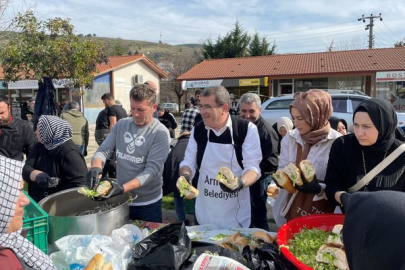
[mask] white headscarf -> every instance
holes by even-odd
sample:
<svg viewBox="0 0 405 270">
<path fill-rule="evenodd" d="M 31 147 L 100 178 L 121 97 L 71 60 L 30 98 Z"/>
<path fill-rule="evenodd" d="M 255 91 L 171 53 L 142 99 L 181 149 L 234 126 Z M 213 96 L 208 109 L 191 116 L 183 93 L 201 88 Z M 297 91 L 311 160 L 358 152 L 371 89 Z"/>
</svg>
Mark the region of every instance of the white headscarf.
<svg viewBox="0 0 405 270">
<path fill-rule="evenodd" d="M 282 117 L 278 120 L 277 125 L 277 127 L 278 131 L 279 131 L 281 127 L 285 127 L 285 128 L 287 132 L 293 129 L 293 124 L 290 118 L 286 117 Z"/>
<path fill-rule="evenodd" d="M 22 169 L 24 164 L 19 161 L 0 156 L 0 246 L 4 248 L 9 248 L 21 259 L 29 266 L 34 269 L 43 270 L 51 270 L 56 269 L 49 257 L 45 254 L 33 244 L 21 235 L 21 230 L 11 233 L 7 232 L 15 213 L 15 208 L 21 192 L 20 187 Z"/>
</svg>

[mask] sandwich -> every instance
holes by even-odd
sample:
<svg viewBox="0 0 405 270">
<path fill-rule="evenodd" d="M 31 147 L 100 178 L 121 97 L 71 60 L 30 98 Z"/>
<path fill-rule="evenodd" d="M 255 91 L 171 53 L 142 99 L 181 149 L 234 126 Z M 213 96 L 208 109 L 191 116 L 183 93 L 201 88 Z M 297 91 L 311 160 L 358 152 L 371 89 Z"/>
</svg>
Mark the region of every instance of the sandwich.
<svg viewBox="0 0 405 270">
<path fill-rule="evenodd" d="M 112 186 L 111 182 L 107 181 L 101 181 L 100 183 L 95 190 L 91 189 L 87 187 L 80 187 L 78 190 L 78 192 L 84 195 L 92 198 L 96 197 L 103 196 L 107 195 L 110 190 L 111 190 Z"/>
<path fill-rule="evenodd" d="M 291 180 L 282 170 L 278 169 L 275 173 L 272 174 L 273 178 L 279 185 L 280 186 L 292 194 L 296 192 L 296 188 L 293 186 L 293 182 Z"/>
<path fill-rule="evenodd" d="M 343 244 L 341 231 L 342 231 L 343 226 L 342 224 L 339 224 L 335 225 L 332 231 L 333 234 L 328 236 L 327 243 L 329 245 L 334 246 L 339 248 L 343 248 L 344 244 Z"/>
<path fill-rule="evenodd" d="M 307 182 L 311 182 L 314 178 L 315 174 L 315 169 L 312 163 L 308 160 L 303 160 L 299 163 L 299 167 L 304 177 Z"/>
<path fill-rule="evenodd" d="M 199 195 L 199 191 L 189 183 L 185 177 L 181 176 L 177 179 L 176 186 L 178 188 L 180 192 L 180 196 L 185 198 L 186 199 L 190 200 L 193 199 Z"/>
<path fill-rule="evenodd" d="M 269 185 L 267 189 L 267 196 L 276 199 L 279 193 L 279 187 L 278 187 L 275 185 Z"/>
<path fill-rule="evenodd" d="M 220 245 L 225 248 L 234 251 L 238 251 L 236 252 L 242 253 L 244 248 L 245 247 L 249 244 L 248 243 L 247 239 L 243 236 L 242 236 L 240 232 L 238 232 L 234 234 L 224 239 L 224 240 Z"/>
<path fill-rule="evenodd" d="M 316 261 L 323 263 L 330 264 L 332 264 L 337 268 L 341 270 L 349 270 L 348 262 L 347 261 L 346 254 L 344 250 L 340 248 L 334 247 L 327 245 L 322 245 L 319 249 L 316 256 Z"/>
<path fill-rule="evenodd" d="M 270 244 L 274 242 L 274 239 L 267 233 L 263 231 L 257 231 L 252 234 L 250 245 L 251 250 L 253 250 L 257 248 L 262 248 L 265 243 L 266 243 Z"/>
<path fill-rule="evenodd" d="M 227 187 L 232 190 L 236 188 L 238 185 L 238 177 L 234 176 L 233 172 L 228 168 L 223 166 L 224 167 L 220 167 L 218 172 L 216 178 L 217 181 L 223 184 Z"/>
<path fill-rule="evenodd" d="M 284 169 L 284 173 L 290 178 L 294 185 L 302 186 L 303 185 L 303 181 L 302 181 L 300 169 L 296 167 L 293 163 L 289 163 Z"/>
</svg>

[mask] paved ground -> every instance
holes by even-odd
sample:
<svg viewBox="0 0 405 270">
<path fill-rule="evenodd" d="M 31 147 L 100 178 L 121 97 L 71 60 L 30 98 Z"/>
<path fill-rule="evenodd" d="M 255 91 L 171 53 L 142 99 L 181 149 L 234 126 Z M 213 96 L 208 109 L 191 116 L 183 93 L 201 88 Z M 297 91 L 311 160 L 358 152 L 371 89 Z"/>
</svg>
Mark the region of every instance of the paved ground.
<svg viewBox="0 0 405 270">
<path fill-rule="evenodd" d="M 91 165 L 91 159 L 95 151 L 97 150 L 98 146 L 96 142 L 95 141 L 94 136 L 95 124 L 91 124 L 90 123 L 89 128 L 90 135 L 88 148 L 87 150 L 88 154 L 85 158 L 88 167 L 92 166 Z M 164 208 L 163 213 L 163 221 L 167 223 L 177 222 L 177 217 L 175 211 L 176 210 L 165 210 Z M 272 222 L 273 218 L 271 206 L 268 203 L 267 207 L 268 211 L 267 212 L 267 218 L 271 221 L 269 222 L 270 230 L 271 231 L 276 231 L 279 229 L 278 228 L 274 222 Z M 176 130 L 176 137 L 180 136 L 179 135 L 180 129 L 181 118 L 176 118 L 176 120 L 179 124 L 179 126 Z M 188 214 L 187 215 L 187 219 L 192 222 L 194 221 L 194 215 Z"/>
</svg>

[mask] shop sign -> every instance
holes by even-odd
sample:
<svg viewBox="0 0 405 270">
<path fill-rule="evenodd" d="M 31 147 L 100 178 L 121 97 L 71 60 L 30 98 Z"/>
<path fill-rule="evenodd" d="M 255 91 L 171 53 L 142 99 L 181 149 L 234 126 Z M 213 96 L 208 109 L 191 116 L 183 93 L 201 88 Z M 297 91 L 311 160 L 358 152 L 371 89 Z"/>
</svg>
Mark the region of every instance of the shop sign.
<svg viewBox="0 0 405 270">
<path fill-rule="evenodd" d="M 376 75 L 376 82 L 380 82 L 395 81 L 405 81 L 405 71 L 390 71 L 386 72 L 377 72 Z"/>
<path fill-rule="evenodd" d="M 239 79 L 239 86 L 259 86 L 260 84 L 260 78 L 254 78 L 250 79 Z"/>
<path fill-rule="evenodd" d="M 213 86 L 217 86 L 221 85 L 221 84 L 223 80 L 221 79 L 219 80 L 207 80 L 191 81 L 187 81 L 186 84 L 186 89 L 195 88 L 204 88 Z"/>
<path fill-rule="evenodd" d="M 13 82 L 9 82 L 8 85 L 8 89 L 38 89 L 38 80 L 21 80 L 19 81 Z M 54 87 L 57 88 L 64 88 L 72 83 L 72 81 L 68 79 L 54 79 L 53 82 Z"/>
</svg>

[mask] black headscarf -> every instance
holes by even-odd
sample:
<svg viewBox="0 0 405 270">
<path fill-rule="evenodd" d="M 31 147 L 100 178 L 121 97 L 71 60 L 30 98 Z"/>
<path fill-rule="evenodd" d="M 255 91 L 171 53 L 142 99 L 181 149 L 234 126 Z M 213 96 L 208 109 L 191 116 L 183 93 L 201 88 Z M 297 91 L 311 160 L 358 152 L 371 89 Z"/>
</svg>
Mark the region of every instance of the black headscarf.
<svg viewBox="0 0 405 270">
<path fill-rule="evenodd" d="M 329 118 L 329 122 L 331 126 L 331 129 L 332 127 L 335 131 L 336 129 L 337 131 L 339 122 L 342 122 L 345 127 L 346 131 L 348 127 L 347 126 L 347 122 L 343 119 L 339 119 L 338 117 L 332 116 Z"/>
<path fill-rule="evenodd" d="M 397 124 L 397 116 L 395 111 L 393 107 L 389 101 L 384 99 L 367 99 L 359 104 L 355 111 L 353 115 L 353 121 L 357 112 L 366 112 L 369 116 L 378 131 L 378 137 L 376 143 L 370 146 L 362 146 L 365 152 L 380 152 L 387 151 L 392 145 L 395 141 L 395 131 Z"/>
<path fill-rule="evenodd" d="M 363 269 L 396 269 L 405 270 L 405 258 L 404 254 L 405 234 L 405 193 L 394 191 L 379 191 L 375 192 L 359 192 L 352 194 L 343 194 L 341 198 L 346 211 L 343 229 L 343 240 L 350 269 L 352 270 Z"/>
</svg>

